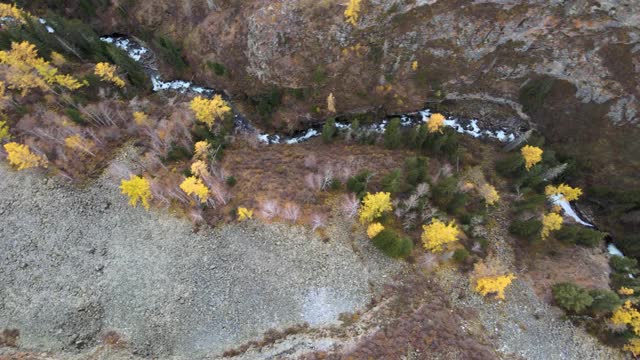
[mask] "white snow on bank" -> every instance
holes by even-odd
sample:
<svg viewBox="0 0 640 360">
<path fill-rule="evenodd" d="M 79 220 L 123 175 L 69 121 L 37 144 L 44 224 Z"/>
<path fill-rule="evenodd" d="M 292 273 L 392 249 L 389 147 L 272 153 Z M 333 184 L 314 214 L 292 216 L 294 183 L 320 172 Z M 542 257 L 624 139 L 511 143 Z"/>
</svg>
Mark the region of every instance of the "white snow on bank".
<svg viewBox="0 0 640 360">
<path fill-rule="evenodd" d="M 554 205 L 558 205 L 564 210 L 564 214 L 572 218 L 577 222 L 582 225 L 590 227 L 593 227 L 593 225 L 581 219 L 573 209 L 570 203 L 563 196 L 558 194 L 559 195 L 553 195 L 549 197 L 549 198 Z"/>
<path fill-rule="evenodd" d="M 313 137 L 321 135 L 320 134 L 317 130 L 313 129 L 308 129 L 306 133 L 304 135 L 286 140 L 286 144 L 296 144 L 307 140 Z"/>
<path fill-rule="evenodd" d="M 607 247 L 608 253 L 611 255 L 624 256 L 623 254 L 614 244 L 610 243 Z"/>
<path fill-rule="evenodd" d="M 465 134 L 478 138 L 482 136 L 497 139 L 502 142 L 509 142 L 515 140 L 515 134 L 508 134 L 502 129 L 495 132 L 488 130 L 482 130 L 478 125 L 478 120 L 474 119 L 470 120 L 468 125 L 464 126 L 460 124 L 458 119 L 452 118 L 447 118 L 444 122 L 444 126 L 451 127 L 458 133 Z M 424 123 L 428 123 L 432 112 L 428 109 L 419 112 Z"/>
<path fill-rule="evenodd" d="M 126 38 L 122 37 L 110 37 L 106 36 L 100 38 L 100 40 L 114 45 L 127 53 L 132 59 L 136 61 L 140 61 L 143 55 L 145 55 L 149 50 L 141 46 L 133 46 L 137 44 Z"/>
</svg>

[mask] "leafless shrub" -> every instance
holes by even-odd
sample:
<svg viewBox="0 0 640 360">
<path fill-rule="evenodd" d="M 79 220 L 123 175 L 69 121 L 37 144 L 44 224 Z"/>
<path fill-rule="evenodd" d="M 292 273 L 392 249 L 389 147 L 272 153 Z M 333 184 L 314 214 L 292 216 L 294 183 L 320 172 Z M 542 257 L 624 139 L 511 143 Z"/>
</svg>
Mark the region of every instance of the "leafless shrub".
<svg viewBox="0 0 640 360">
<path fill-rule="evenodd" d="M 304 160 L 304 167 L 308 169 L 313 170 L 317 169 L 318 164 L 317 163 L 317 159 L 315 155 L 313 154 L 309 154 L 311 155 L 306 156 Z"/>
<path fill-rule="evenodd" d="M 297 221 L 301 213 L 300 208 L 297 204 L 293 203 L 286 203 L 283 209 L 282 213 L 282 217 L 286 220 L 288 220 L 294 223 Z"/>
<path fill-rule="evenodd" d="M 116 180 L 119 182 L 120 179 L 128 179 L 133 173 L 128 166 L 121 162 L 113 162 L 108 168 L 106 172 L 111 178 Z"/>
<path fill-rule="evenodd" d="M 273 219 L 273 218 L 278 216 L 280 209 L 278 202 L 274 200 L 266 200 L 260 203 L 260 215 L 264 218 L 268 220 Z"/>
<path fill-rule="evenodd" d="M 150 183 L 150 187 L 153 201 L 161 206 L 168 207 L 170 204 L 165 187 L 159 180 L 153 179 Z"/>
<path fill-rule="evenodd" d="M 428 252 L 423 255 L 419 257 L 417 262 L 419 266 L 423 268 L 428 271 L 434 270 L 438 265 L 439 261 L 438 256 L 430 252 Z"/>
<path fill-rule="evenodd" d="M 320 191 L 322 188 L 323 183 L 323 179 L 321 175 L 314 173 L 308 173 L 305 177 L 305 184 L 310 190 L 315 191 Z"/>
<path fill-rule="evenodd" d="M 326 222 L 326 217 L 324 214 L 318 213 L 314 213 L 311 217 L 311 222 L 312 230 L 314 231 L 321 227 L 324 227 Z"/>
<path fill-rule="evenodd" d="M 202 223 L 204 220 L 202 209 L 198 207 L 199 208 L 193 208 L 189 210 L 188 215 L 188 216 L 193 223 L 196 224 Z"/>
<path fill-rule="evenodd" d="M 421 212 L 420 217 L 421 222 L 425 223 L 430 221 L 437 213 L 438 210 L 429 203 L 426 203 Z"/>
<path fill-rule="evenodd" d="M 167 188 L 166 193 L 168 198 L 175 200 L 183 204 L 189 204 L 192 202 L 192 198 L 187 195 L 182 189 L 180 189 L 178 184 L 174 184 L 173 186 Z"/>
<path fill-rule="evenodd" d="M 408 231 L 409 230 L 413 229 L 415 225 L 415 221 L 417 217 L 415 213 L 411 212 L 406 214 L 403 220 L 403 228 Z"/>
<path fill-rule="evenodd" d="M 322 181 L 321 190 L 326 190 L 330 185 L 333 180 L 334 176 L 334 171 L 332 166 L 326 164 L 322 167 L 321 171 Z"/>
<path fill-rule="evenodd" d="M 416 208 L 418 204 L 419 198 L 416 194 L 412 194 L 403 202 L 404 208 L 408 210 L 411 210 Z"/>
<path fill-rule="evenodd" d="M 343 195 L 341 203 L 341 210 L 344 215 L 349 218 L 352 218 L 356 216 L 358 212 L 360 206 L 360 202 L 356 195 L 352 193 Z"/>
<path fill-rule="evenodd" d="M 428 183 L 421 183 L 419 184 L 418 184 L 415 190 L 414 194 L 418 196 L 419 197 L 423 197 L 427 195 L 428 195 L 430 188 Z"/>
</svg>

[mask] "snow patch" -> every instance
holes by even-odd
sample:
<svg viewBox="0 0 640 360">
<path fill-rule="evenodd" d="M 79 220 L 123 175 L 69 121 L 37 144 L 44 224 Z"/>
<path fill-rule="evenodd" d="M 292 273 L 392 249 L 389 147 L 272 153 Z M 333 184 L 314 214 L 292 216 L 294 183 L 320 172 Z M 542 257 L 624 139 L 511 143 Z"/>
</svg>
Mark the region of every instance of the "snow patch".
<svg viewBox="0 0 640 360">
<path fill-rule="evenodd" d="M 614 244 L 610 243 L 607 247 L 608 253 L 611 255 L 624 256 L 623 254 Z"/>
</svg>

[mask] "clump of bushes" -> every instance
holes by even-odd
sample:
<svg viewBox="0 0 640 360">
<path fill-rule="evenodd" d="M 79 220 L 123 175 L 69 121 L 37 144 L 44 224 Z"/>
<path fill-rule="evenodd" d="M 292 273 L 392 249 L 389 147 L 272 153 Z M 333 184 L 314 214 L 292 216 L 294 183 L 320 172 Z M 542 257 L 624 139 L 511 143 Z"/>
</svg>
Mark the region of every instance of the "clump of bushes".
<svg viewBox="0 0 640 360">
<path fill-rule="evenodd" d="M 167 37 L 161 35 L 154 38 L 154 44 L 161 58 L 168 64 L 173 68 L 180 74 L 188 68 L 188 66 L 182 54 L 181 50 L 173 40 Z"/>
<path fill-rule="evenodd" d="M 403 185 L 402 174 L 399 169 L 395 169 L 388 173 L 382 180 L 382 187 L 383 191 L 395 194 L 403 190 Z"/>
<path fill-rule="evenodd" d="M 571 244 L 575 244 L 588 247 L 594 247 L 599 245 L 606 235 L 605 233 L 591 229 L 576 225 L 565 225 L 554 233 L 557 239 Z"/>
<path fill-rule="evenodd" d="M 458 214 L 463 209 L 467 199 L 467 194 L 458 191 L 458 179 L 454 177 L 442 177 L 432 189 L 432 199 L 434 204 L 452 214 Z"/>
<path fill-rule="evenodd" d="M 393 118 L 389 123 L 385 130 L 384 135 L 384 146 L 388 149 L 395 149 L 399 148 L 402 142 L 401 123 L 399 118 Z"/>
<path fill-rule="evenodd" d="M 329 118 L 325 123 L 323 126 L 322 131 L 322 138 L 324 143 L 332 143 L 337 133 L 337 129 L 335 123 L 335 119 L 333 118 Z"/>
<path fill-rule="evenodd" d="M 349 192 L 355 193 L 357 197 L 361 199 L 366 194 L 367 190 L 368 183 L 372 175 L 370 171 L 364 170 L 355 176 L 348 179 L 346 185 Z"/>
<path fill-rule="evenodd" d="M 372 241 L 375 246 L 387 255 L 394 258 L 405 258 L 410 255 L 413 248 L 413 241 L 409 238 L 401 236 L 391 229 L 386 228 L 372 238 Z"/>
<path fill-rule="evenodd" d="M 561 307 L 567 311 L 578 314 L 583 313 L 587 311 L 594 315 L 601 315 L 613 312 L 617 308 L 623 303 L 618 294 L 608 289 L 596 289 L 588 290 L 572 283 L 565 282 L 556 284 L 552 288 L 552 292 L 555 302 Z"/>
<path fill-rule="evenodd" d="M 580 313 L 587 309 L 592 304 L 594 300 L 591 296 L 588 291 L 572 283 L 561 283 L 553 285 L 552 292 L 555 302 L 561 307 L 568 311 L 576 313 Z"/>
<path fill-rule="evenodd" d="M 543 226 L 541 221 L 536 219 L 530 219 L 528 220 L 518 220 L 514 221 L 510 224 L 509 229 L 510 233 L 521 238 L 527 239 L 531 241 L 536 240 L 540 238 L 540 234 Z"/>
<path fill-rule="evenodd" d="M 405 179 L 407 183 L 412 187 L 414 187 L 421 183 L 428 182 L 429 178 L 428 171 L 429 159 L 426 157 L 420 156 L 408 158 L 405 162 Z"/>
</svg>

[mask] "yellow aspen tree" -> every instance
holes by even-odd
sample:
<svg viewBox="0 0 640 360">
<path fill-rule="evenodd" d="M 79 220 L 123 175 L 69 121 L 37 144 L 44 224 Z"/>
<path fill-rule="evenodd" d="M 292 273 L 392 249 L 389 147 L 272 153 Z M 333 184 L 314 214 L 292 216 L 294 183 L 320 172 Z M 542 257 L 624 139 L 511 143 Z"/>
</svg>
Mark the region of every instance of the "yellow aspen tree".
<svg viewBox="0 0 640 360">
<path fill-rule="evenodd" d="M 614 311 L 611 320 L 613 324 L 618 325 L 629 325 L 632 329 L 636 335 L 640 335 L 640 313 L 633 305 L 630 300 L 626 300 L 624 304 Z"/>
<path fill-rule="evenodd" d="M 209 190 L 205 184 L 199 179 L 193 176 L 187 178 L 180 184 L 180 188 L 188 195 L 197 197 L 201 203 L 205 203 L 208 199 L 209 195 Z"/>
<path fill-rule="evenodd" d="M 629 339 L 629 343 L 624 345 L 623 350 L 628 351 L 632 353 L 634 357 L 636 357 L 640 356 L 640 339 L 638 338 L 634 338 L 630 340 Z"/>
<path fill-rule="evenodd" d="M 231 108 L 226 101 L 222 99 L 221 95 L 216 95 L 211 99 L 207 99 L 199 96 L 195 98 L 190 102 L 190 106 L 195 115 L 197 120 L 206 124 L 211 128 L 216 120 L 221 120 L 228 114 L 231 112 Z"/>
<path fill-rule="evenodd" d="M 413 71 L 417 71 L 417 70 L 419 66 L 418 61 L 414 61 L 411 63 L 411 67 Z"/>
<path fill-rule="evenodd" d="M 138 202 L 141 202 L 144 208 L 148 210 L 150 206 L 149 201 L 152 197 L 151 189 L 149 181 L 145 177 L 131 175 L 128 180 L 123 179 L 120 186 L 121 192 L 129 197 L 129 204 L 134 207 L 137 207 Z"/>
<path fill-rule="evenodd" d="M 94 73 L 98 76 L 104 81 L 110 82 L 118 87 L 123 88 L 125 84 L 124 80 L 120 78 L 117 74 L 117 67 L 114 65 L 105 62 L 101 62 L 96 64 L 95 68 Z"/>
<path fill-rule="evenodd" d="M 77 134 L 68 137 L 64 139 L 65 146 L 71 149 L 83 151 L 87 153 L 92 156 L 95 156 L 93 152 L 91 151 L 95 144 L 93 141 L 83 138 L 81 135 Z"/>
<path fill-rule="evenodd" d="M 505 299 L 505 290 L 512 282 L 517 277 L 512 274 L 505 274 L 507 275 L 489 276 L 485 277 L 481 277 L 476 280 L 476 284 L 475 291 L 479 293 L 483 296 L 495 293 L 497 298 L 503 300 Z"/>
<path fill-rule="evenodd" d="M 551 231 L 559 230 L 562 226 L 563 220 L 562 216 L 556 213 L 552 212 L 551 213 L 543 215 L 542 225 L 543 224 L 541 235 L 542 239 L 546 239 L 549 235 Z"/>
<path fill-rule="evenodd" d="M 444 250 L 444 245 L 457 241 L 460 232 L 455 223 L 451 222 L 447 225 L 438 219 L 433 219 L 431 224 L 427 225 L 423 225 L 423 232 L 421 238 L 424 248 L 433 252 L 440 252 Z"/>
<path fill-rule="evenodd" d="M 359 18 L 359 16 L 361 9 L 361 0 L 349 0 L 349 2 L 345 11 L 344 14 L 347 22 L 352 24 L 354 26 L 356 25 Z"/>
<path fill-rule="evenodd" d="M 479 191 L 480 195 L 484 198 L 485 202 L 488 206 L 494 205 L 498 200 L 499 202 L 500 197 L 495 187 L 489 184 L 486 183 L 481 186 L 480 185 Z"/>
<path fill-rule="evenodd" d="M 427 128 L 429 133 L 442 132 L 442 128 L 444 125 L 445 117 L 441 114 L 437 113 L 430 115 L 429 121 L 427 125 Z"/>
<path fill-rule="evenodd" d="M 203 160 L 207 158 L 210 150 L 211 149 L 210 144 L 206 141 L 199 141 L 195 143 L 194 148 L 194 158 L 197 159 L 203 159 Z"/>
<path fill-rule="evenodd" d="M 202 160 L 195 160 L 191 165 L 190 169 L 192 174 L 193 174 L 197 177 L 201 178 L 209 175 L 208 168 L 206 162 Z"/>
<path fill-rule="evenodd" d="M 525 166 L 527 170 L 528 170 L 536 164 L 540 162 L 542 159 L 543 150 L 538 147 L 526 145 L 521 149 L 521 153 L 525 161 Z"/>
<path fill-rule="evenodd" d="M 334 93 L 330 93 L 327 98 L 327 107 L 328 111 L 332 113 L 336 113 L 336 107 L 335 98 L 333 94 Z"/>
<path fill-rule="evenodd" d="M 383 215 L 383 213 L 388 212 L 393 210 L 390 197 L 390 193 L 386 192 L 379 192 L 374 194 L 367 193 L 363 201 L 363 205 L 360 210 L 359 218 L 361 223 L 369 223 Z"/>
<path fill-rule="evenodd" d="M 237 210 L 238 221 L 242 221 L 253 218 L 253 210 L 248 209 L 244 207 L 239 207 Z"/>
<path fill-rule="evenodd" d="M 66 60 L 64 56 L 58 52 L 52 51 L 51 54 L 51 60 L 54 65 L 59 67 L 63 66 L 66 62 Z"/>
<path fill-rule="evenodd" d="M 15 142 L 10 142 L 6 144 L 5 143 L 4 148 L 7 153 L 7 159 L 11 165 L 17 168 L 17 170 L 22 170 L 30 168 L 37 167 L 41 166 L 47 168 L 47 160 L 40 156 L 31 152 L 30 148 L 27 145 L 19 144 Z"/>
<path fill-rule="evenodd" d="M 46 91 L 50 89 L 49 85 L 59 85 L 69 89 L 74 90 L 86 85 L 86 82 L 80 82 L 69 75 L 62 75 L 58 74 L 58 70 L 42 58 L 37 56 L 37 51 L 34 45 L 24 41 L 20 43 L 12 43 L 10 51 L 0 51 L 0 63 L 6 65 L 8 69 L 4 70 L 6 82 L 9 84 L 9 88 L 21 91 L 21 96 L 26 96 L 31 89 L 39 89 Z"/>
<path fill-rule="evenodd" d="M 7 126 L 5 121 L 0 120 L 0 142 L 6 139 L 8 139 L 10 138 L 9 127 Z"/>
<path fill-rule="evenodd" d="M 25 21 L 24 19 L 25 15 L 23 11 L 14 5 L 8 4 L 0 3 L 0 18 L 4 18 L 9 17 L 14 19 L 22 23 L 26 22 Z"/>
<path fill-rule="evenodd" d="M 618 294 L 626 296 L 629 296 L 634 294 L 634 289 L 629 288 L 625 287 L 621 287 L 618 291 L 617 290 Z"/>
<path fill-rule="evenodd" d="M 367 235 L 369 239 L 373 239 L 376 236 L 382 231 L 384 230 L 384 226 L 380 223 L 376 222 L 369 225 L 367 229 Z"/>
<path fill-rule="evenodd" d="M 133 113 L 134 122 L 139 126 L 146 126 L 150 125 L 150 123 L 148 115 L 143 112 L 137 111 Z"/>
<path fill-rule="evenodd" d="M 578 199 L 582 194 L 582 190 L 578 187 L 574 188 L 563 183 L 557 186 L 549 185 L 545 186 L 545 193 L 547 196 L 560 195 L 567 201 L 574 201 Z"/>
</svg>

